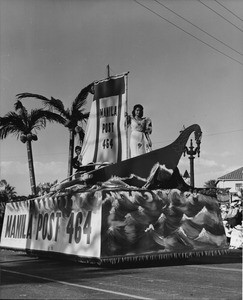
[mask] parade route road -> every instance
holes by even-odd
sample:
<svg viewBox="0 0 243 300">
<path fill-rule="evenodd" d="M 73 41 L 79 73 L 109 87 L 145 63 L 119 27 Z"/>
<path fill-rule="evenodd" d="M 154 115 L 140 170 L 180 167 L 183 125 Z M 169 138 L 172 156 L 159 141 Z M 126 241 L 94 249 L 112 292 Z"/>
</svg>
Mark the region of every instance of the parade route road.
<svg viewBox="0 0 243 300">
<path fill-rule="evenodd" d="M 86 265 L 71 261 L 64 261 L 31 257 L 22 252 L 15 252 L 11 250 L 6 250 L 0 249 L 0 298 L 3 299 L 166 299 L 242 299 L 242 252 L 239 250 L 234 250 L 228 254 L 220 256 L 187 259 L 186 261 L 181 261 L 159 262 L 157 266 L 143 265 L 121 267 L 99 267 L 92 265 Z"/>
</svg>

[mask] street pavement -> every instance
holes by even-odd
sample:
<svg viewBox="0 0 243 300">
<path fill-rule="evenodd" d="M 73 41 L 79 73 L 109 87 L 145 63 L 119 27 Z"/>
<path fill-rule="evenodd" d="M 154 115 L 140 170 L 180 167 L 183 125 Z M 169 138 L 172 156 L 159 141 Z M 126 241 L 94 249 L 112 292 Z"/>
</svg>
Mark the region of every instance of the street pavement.
<svg viewBox="0 0 243 300">
<path fill-rule="evenodd" d="M 99 267 L 95 265 L 82 264 L 74 261 L 47 259 L 27 256 L 24 252 L 0 249 L 0 299 L 163 299 L 167 300 L 174 299 L 238 299 L 242 299 L 242 250 L 232 250 L 227 254 L 219 256 L 203 257 L 197 257 L 186 259 L 164 261 L 153 263 L 130 265 L 122 265 L 110 267 Z"/>
</svg>

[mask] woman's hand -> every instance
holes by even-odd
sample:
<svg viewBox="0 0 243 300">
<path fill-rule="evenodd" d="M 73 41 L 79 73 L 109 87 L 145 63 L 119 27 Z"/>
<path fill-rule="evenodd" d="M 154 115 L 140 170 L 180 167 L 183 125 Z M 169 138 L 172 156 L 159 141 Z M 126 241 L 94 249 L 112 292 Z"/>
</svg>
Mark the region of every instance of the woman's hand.
<svg viewBox="0 0 243 300">
<path fill-rule="evenodd" d="M 146 133 L 146 137 L 148 142 L 148 145 L 151 149 L 152 147 L 152 142 L 148 133 Z"/>
</svg>

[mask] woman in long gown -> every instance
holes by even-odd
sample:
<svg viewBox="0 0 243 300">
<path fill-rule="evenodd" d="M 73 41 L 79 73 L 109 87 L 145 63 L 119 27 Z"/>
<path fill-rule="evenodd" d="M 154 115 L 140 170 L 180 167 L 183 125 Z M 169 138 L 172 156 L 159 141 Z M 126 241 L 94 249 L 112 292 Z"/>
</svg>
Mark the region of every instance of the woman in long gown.
<svg viewBox="0 0 243 300">
<path fill-rule="evenodd" d="M 150 118 L 143 117 L 143 106 L 139 104 L 136 104 L 133 109 L 132 114 L 133 115 L 128 118 L 128 123 L 131 127 L 130 141 L 130 145 L 131 157 L 134 157 L 145 153 L 151 151 L 152 143 L 149 135 L 152 133 L 152 122 Z"/>
</svg>

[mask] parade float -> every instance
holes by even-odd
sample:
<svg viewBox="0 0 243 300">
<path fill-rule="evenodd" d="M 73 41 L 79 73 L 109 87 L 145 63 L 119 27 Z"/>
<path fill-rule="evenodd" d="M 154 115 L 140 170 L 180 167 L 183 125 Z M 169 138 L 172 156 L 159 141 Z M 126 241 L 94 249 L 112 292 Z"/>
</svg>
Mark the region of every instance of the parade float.
<svg viewBox="0 0 243 300">
<path fill-rule="evenodd" d="M 228 248 L 220 210 L 216 195 L 209 194 L 202 188 L 194 189 L 184 182 L 177 167 L 190 135 L 194 134 L 196 143 L 200 146 L 202 132 L 199 125 L 195 124 L 190 126 L 181 132 L 174 142 L 167 146 L 129 159 L 128 135 L 126 124 L 127 100 L 127 74 L 121 74 L 94 83 L 94 97 L 91 107 L 89 120 L 82 149 L 83 163 L 83 170 L 53 187 L 51 191 L 45 195 L 25 201 L 7 203 L 1 236 L 1 248 L 20 250 L 39 256 L 71 258 L 81 262 L 102 264 L 114 264 L 163 260 L 196 256 L 217 255 L 226 253 Z"/>
</svg>

